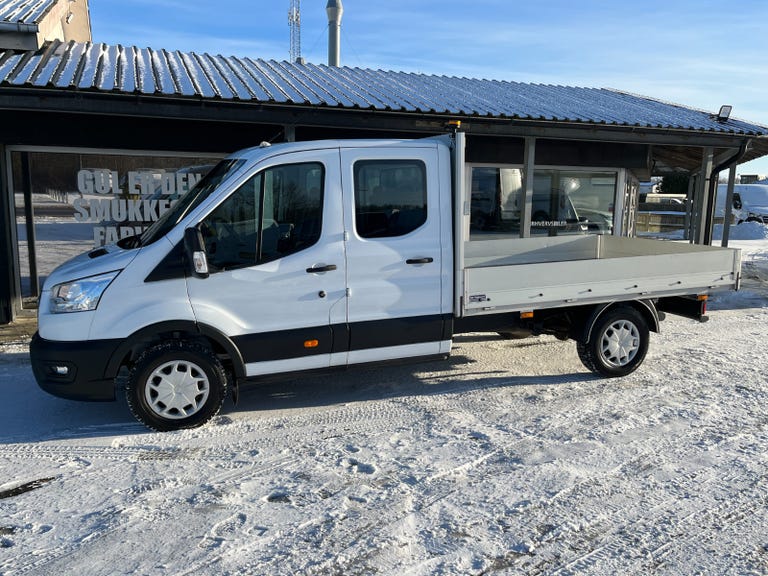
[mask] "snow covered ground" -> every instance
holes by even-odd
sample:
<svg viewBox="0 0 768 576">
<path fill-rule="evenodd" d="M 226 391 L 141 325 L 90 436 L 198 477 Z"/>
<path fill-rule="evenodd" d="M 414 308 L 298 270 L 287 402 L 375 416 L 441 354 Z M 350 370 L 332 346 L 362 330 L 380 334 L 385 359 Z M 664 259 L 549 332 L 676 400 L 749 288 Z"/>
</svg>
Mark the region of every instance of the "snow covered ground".
<svg viewBox="0 0 768 576">
<path fill-rule="evenodd" d="M 707 325 L 670 316 L 652 340 L 647 362 L 630 377 L 609 380 L 593 376 L 580 365 L 574 345 L 545 337 L 511 342 L 488 335 L 460 336 L 448 361 L 349 372 L 247 389 L 236 408 L 229 403 L 212 423 L 198 430 L 153 434 L 134 422 L 123 404 L 84 404 L 48 397 L 33 383 L 26 342 L 0 344 L 0 574 L 157 574 L 382 575 L 473 574 L 768 574 L 768 238 L 753 226 L 751 239 L 731 242 L 744 250 L 744 290 L 715 298 Z"/>
</svg>

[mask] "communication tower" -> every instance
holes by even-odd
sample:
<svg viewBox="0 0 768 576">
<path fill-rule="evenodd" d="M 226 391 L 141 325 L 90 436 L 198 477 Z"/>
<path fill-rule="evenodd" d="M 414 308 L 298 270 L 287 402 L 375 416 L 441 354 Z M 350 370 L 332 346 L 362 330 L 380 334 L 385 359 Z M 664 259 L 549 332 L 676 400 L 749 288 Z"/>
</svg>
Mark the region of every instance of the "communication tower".
<svg viewBox="0 0 768 576">
<path fill-rule="evenodd" d="M 295 63 L 301 58 L 301 26 L 300 9 L 300 0 L 290 0 L 290 4 L 288 14 L 288 21 L 290 29 L 290 41 L 289 58 L 290 62 Z"/>
</svg>

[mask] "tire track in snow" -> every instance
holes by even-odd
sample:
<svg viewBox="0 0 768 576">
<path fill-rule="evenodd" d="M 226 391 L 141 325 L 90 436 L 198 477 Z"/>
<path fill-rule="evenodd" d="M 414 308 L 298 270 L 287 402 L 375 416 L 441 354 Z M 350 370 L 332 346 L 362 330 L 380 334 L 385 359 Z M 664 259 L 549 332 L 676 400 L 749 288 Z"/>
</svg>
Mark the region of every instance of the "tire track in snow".
<svg viewBox="0 0 768 576">
<path fill-rule="evenodd" d="M 372 406 L 365 404 L 343 406 L 308 414 L 301 413 L 292 418 L 283 417 L 256 424 L 262 430 L 257 440 L 238 444 L 254 453 L 254 458 L 264 458 L 260 451 L 280 454 L 273 457 L 271 468 L 281 467 L 281 475 L 290 476 L 300 473 L 302 465 L 293 455 L 295 451 L 315 447 L 318 443 L 339 442 L 346 445 L 358 435 L 376 436 L 391 433 L 413 417 L 411 409 L 385 400 Z M 245 512 L 231 512 L 239 508 L 236 503 L 222 506 L 224 512 L 230 510 L 230 519 L 236 517 L 238 521 L 228 523 L 226 519 L 221 521 L 221 526 L 232 526 L 233 530 L 212 532 L 202 538 L 200 545 L 208 555 L 204 560 L 195 564 L 190 573 L 199 573 L 217 567 L 243 539 L 243 532 L 258 540 L 257 545 L 282 540 L 277 530 L 268 535 L 268 527 L 254 524 Z M 169 451 L 172 459 L 175 453 L 182 458 L 187 457 L 191 460 L 201 457 L 211 464 L 215 464 L 218 453 L 225 462 L 238 452 L 235 445 L 226 441 L 229 435 L 241 437 L 249 427 L 238 423 L 215 431 L 216 438 L 208 438 L 208 443 L 224 440 L 221 448 L 211 449 L 197 454 L 193 451 Z M 235 487 L 239 484 L 256 481 L 267 474 L 267 465 L 263 462 L 258 465 L 222 473 L 207 481 L 205 486 L 214 492 Z M 303 503 L 297 494 L 292 496 L 299 506 L 307 507 L 322 497 L 309 495 Z M 157 515 L 168 514 L 169 503 L 165 500 L 165 510 L 157 511 Z M 129 532 L 131 526 L 118 527 L 121 533 Z M 366 469 L 366 464 L 355 464 L 361 471 Z M 132 449 L 124 452 L 135 457 L 136 451 Z M 161 486 L 146 486 L 150 490 L 166 487 Z M 173 515 L 164 521 L 174 521 Z M 149 451 L 149 457 L 157 454 Z"/>
<path fill-rule="evenodd" d="M 310 494 L 301 491 L 299 480 L 286 487 L 285 492 L 266 500 L 274 505 L 285 505 L 302 508 L 305 521 L 294 526 L 284 527 L 278 532 L 255 526 L 260 532 L 258 541 L 229 548 L 224 556 L 215 556 L 193 566 L 186 574 L 201 573 L 211 569 L 220 570 L 227 556 L 257 558 L 246 566 L 239 567 L 241 571 L 268 572 L 271 565 L 280 573 L 323 573 L 322 563 L 318 564 L 296 549 L 286 551 L 282 548 L 285 541 L 300 542 L 309 547 L 315 542 L 322 542 L 324 555 L 336 556 L 355 546 L 354 542 L 374 539 L 381 526 L 397 522 L 414 512 L 412 507 L 384 507 L 367 516 L 366 506 L 375 504 L 357 496 L 355 488 L 360 488 L 373 494 L 370 498 L 385 497 L 388 493 L 406 494 L 403 498 L 417 508 L 427 508 L 447 495 L 440 491 L 433 493 L 439 480 L 431 482 L 425 496 L 415 501 L 411 494 L 415 482 L 402 465 L 392 462 L 392 469 L 381 470 L 365 462 L 371 461 L 354 444 L 355 438 L 348 431 L 343 434 L 331 434 L 314 441 L 318 459 L 333 461 L 337 480 Z M 359 415 L 354 417 L 356 434 L 367 430 L 368 436 L 360 438 L 367 446 L 379 442 L 373 439 L 385 434 L 396 439 L 403 431 L 403 423 L 413 422 L 414 414 L 418 415 L 418 429 L 407 431 L 418 433 L 419 429 L 430 426 L 430 415 L 419 406 L 399 397 L 389 400 L 376 401 L 374 412 L 379 417 L 361 421 Z M 323 512 L 325 501 L 334 498 L 340 501 L 339 513 L 329 516 Z M 285 473 L 301 479 L 307 475 L 300 467 L 287 467 Z M 338 421 L 339 414 L 327 415 L 319 420 L 334 424 Z M 345 523 L 347 518 L 354 518 L 354 536 L 348 532 Z M 318 420 L 311 417 L 313 425 Z"/>
<path fill-rule="evenodd" d="M 129 493 L 131 500 L 126 504 L 113 504 L 101 510 L 84 514 L 81 518 L 84 528 L 80 531 L 83 535 L 70 542 L 52 548 L 35 551 L 34 555 L 11 558 L 0 564 L 0 573 L 9 576 L 21 575 L 37 571 L 42 574 L 66 573 L 66 566 L 76 561 L 79 554 L 89 555 L 93 546 L 102 545 L 106 538 L 112 535 L 129 533 L 140 524 L 146 523 L 148 513 L 152 519 L 172 520 L 183 526 L 183 517 L 188 511 L 179 505 L 175 496 L 155 498 L 158 492 L 170 492 L 174 494 L 181 488 L 195 485 L 199 478 L 186 477 L 174 479 L 167 478 L 133 485 Z M 291 456 L 281 455 L 256 464 L 250 464 L 225 471 L 213 477 L 204 485 L 213 489 L 269 473 L 292 460 Z M 100 474 L 108 476 L 113 472 L 110 468 L 97 470 L 92 476 Z M 137 451 L 120 449 L 120 453 L 136 455 Z M 102 450 L 86 450 L 90 454 L 102 454 Z M 61 454 L 62 450 L 49 450 L 54 454 Z M 61 563 L 61 570 L 56 569 L 57 563 Z M 68 447 L 46 447 L 66 449 Z M 152 505 L 147 505 L 151 499 Z M 104 556 L 109 557 L 113 552 Z"/>
<path fill-rule="evenodd" d="M 641 511 L 629 521 L 620 524 L 610 523 L 609 541 L 591 547 L 584 553 L 547 573 L 553 576 L 575 575 L 589 573 L 605 573 L 612 570 L 622 570 L 626 573 L 644 573 L 664 566 L 666 557 L 675 551 L 681 554 L 680 562 L 685 562 L 701 540 L 703 531 L 708 526 L 715 526 L 717 530 L 736 529 L 754 512 L 755 507 L 766 506 L 768 498 L 764 495 L 756 500 L 752 492 L 740 491 L 738 499 L 729 498 L 714 506 L 708 501 L 685 516 L 676 518 L 675 502 L 666 501 L 659 502 L 645 513 Z M 648 535 L 655 530 L 661 534 L 655 538 L 636 534 L 644 529 Z M 586 528 L 594 533 L 607 522 L 603 521 Z M 690 566 L 691 571 L 706 570 L 705 566 Z M 696 486 L 696 479 L 691 478 L 686 488 Z M 725 477 L 722 483 L 727 483 L 730 479 Z M 545 565 L 550 562 L 542 562 L 539 566 Z"/>
<path fill-rule="evenodd" d="M 656 492 L 645 491 L 637 502 L 630 498 L 616 501 L 603 497 L 597 518 L 583 522 L 575 528 L 560 530 L 555 536 L 557 542 L 568 542 L 572 548 L 589 547 L 586 552 L 569 561 L 566 554 L 555 561 L 552 555 L 546 553 L 547 548 L 556 549 L 555 542 L 542 539 L 536 545 L 544 557 L 542 564 L 567 562 L 553 574 L 578 574 L 600 566 L 603 572 L 612 565 L 627 568 L 632 558 L 627 551 L 634 550 L 636 555 L 650 556 L 660 561 L 662 551 L 671 548 L 684 550 L 695 545 L 700 537 L 703 519 L 710 518 L 709 524 L 719 531 L 748 518 L 748 512 L 755 507 L 755 486 L 761 486 L 758 501 L 766 501 L 765 476 L 756 465 L 756 472 L 741 470 L 736 464 L 742 452 L 740 426 L 730 429 L 716 418 L 696 428 L 690 428 L 685 434 L 659 435 L 665 439 L 655 450 L 641 450 L 639 454 L 599 477 L 591 477 L 569 487 L 541 504 L 552 517 L 566 517 L 574 514 L 574 502 L 595 498 L 599 488 L 611 497 L 629 479 L 638 476 L 647 478 L 661 471 L 648 464 L 664 453 L 664 460 L 670 462 L 685 461 L 691 446 L 706 432 L 729 435 L 718 447 L 718 451 L 728 453 L 733 460 L 714 468 L 702 465 L 697 469 L 684 471 L 657 483 L 659 488 Z M 686 503 L 692 512 L 678 521 L 679 503 L 690 494 L 704 494 L 702 501 Z M 637 536 L 638 527 L 644 527 L 650 535 L 639 541 Z M 735 499 L 732 490 L 745 482 L 745 477 L 749 480 L 748 487 L 739 489 Z M 630 518 L 627 522 L 616 524 L 614 518 Z M 638 565 L 637 570 L 643 571 L 648 565 Z M 702 459 L 707 455 L 705 446 L 702 450 Z"/>
<path fill-rule="evenodd" d="M 14 444 L 0 446 L 0 457 L 10 460 L 49 460 L 59 465 L 80 462 L 85 468 L 69 472 L 63 482 L 88 482 L 98 486 L 115 471 L 112 465 L 130 463 L 137 465 L 154 462 L 195 463 L 202 461 L 225 470 L 208 479 L 205 485 L 212 490 L 255 479 L 277 468 L 295 469 L 293 456 L 279 453 L 311 444 L 321 439 L 348 438 L 360 434 L 386 434 L 413 418 L 410 410 L 395 403 L 383 402 L 354 404 L 288 417 L 262 419 L 244 426 L 235 424 L 205 428 L 206 448 L 162 447 L 163 435 L 135 438 L 123 438 L 114 442 L 139 441 L 138 446 L 73 446 L 57 444 Z M 35 557 L 9 559 L 2 567 L 12 570 L 11 574 L 26 574 L 91 548 L 110 534 L 131 532 L 144 518 L 134 513 L 152 496 L 155 517 L 172 514 L 174 491 L 182 486 L 195 484 L 197 477 L 175 480 L 159 479 L 139 482 L 129 489 L 134 502 L 129 508 L 118 504 L 84 516 L 89 535 L 72 543 L 45 550 L 38 550 Z M 233 461 L 242 449 L 253 456 L 255 462 Z M 242 441 L 243 434 L 258 429 L 258 440 Z M 195 439 L 199 431 L 181 433 L 181 440 Z M 157 440 L 160 446 L 146 444 L 147 440 Z M 261 450 L 278 456 L 264 457 Z M 170 493 L 170 497 L 158 497 L 158 493 Z"/>
<path fill-rule="evenodd" d="M 675 450 L 678 444 L 689 447 L 708 440 L 709 436 L 715 437 L 730 436 L 736 443 L 740 435 L 738 429 L 740 425 L 731 430 L 722 423 L 728 419 L 722 414 L 715 413 L 709 416 L 708 420 L 687 431 L 684 435 L 680 436 L 679 431 L 672 430 L 671 436 L 656 449 L 646 451 L 627 461 L 607 473 L 600 481 L 611 481 L 612 477 L 619 479 L 629 474 L 643 473 L 650 474 L 654 469 L 652 463 L 659 453 L 664 453 L 667 460 L 676 461 L 685 461 L 686 453 Z M 666 386 L 652 388 L 646 383 L 639 386 L 634 385 L 641 394 L 644 402 L 634 406 L 640 412 L 629 424 L 625 421 L 616 421 L 617 429 L 630 440 L 626 445 L 627 450 L 644 445 L 649 428 L 655 420 L 663 422 L 651 414 L 642 414 L 643 404 L 664 405 L 663 398 L 671 392 Z M 519 448 L 526 439 L 532 439 L 539 448 L 546 444 L 555 445 L 563 438 L 546 438 L 546 427 L 553 418 L 550 412 L 557 411 L 556 403 L 549 402 L 547 406 L 549 412 L 533 431 L 523 430 L 524 426 L 519 425 L 512 429 L 522 436 L 516 443 L 506 445 L 509 450 L 513 452 L 516 444 Z M 619 556 L 622 549 L 631 544 L 619 539 L 618 543 L 609 543 L 599 548 L 594 547 L 582 557 L 580 567 L 583 568 L 606 561 Z M 668 497 L 651 494 L 643 494 L 643 506 L 651 505 L 651 510 L 645 515 L 650 519 L 649 524 L 653 526 L 654 512 L 659 513 L 662 509 L 671 515 L 675 514 Z M 676 496 L 695 492 L 701 489 L 700 476 L 681 476 L 669 482 L 677 484 Z M 579 388 L 580 403 L 590 406 L 589 402 L 583 402 L 586 396 L 600 396 L 604 401 L 600 405 L 610 405 L 610 398 L 605 398 L 606 391 L 604 386 L 597 386 L 601 389 L 591 395 L 594 386 Z M 557 498 L 569 500 L 572 494 L 594 482 L 590 477 L 556 494 Z M 574 437 L 590 430 L 570 420 L 567 426 Z M 484 397 L 481 408 L 487 413 L 490 406 L 499 406 L 498 394 L 491 394 L 491 403 Z M 694 420 L 697 416 L 677 413 L 671 408 L 667 417 L 671 419 Z M 694 409 L 700 409 L 706 415 L 705 409 L 709 407 L 709 399 L 702 399 L 697 403 L 692 404 Z M 618 507 L 600 502 L 607 514 L 622 512 Z M 740 516 L 738 509 L 724 509 L 720 506 L 721 513 L 729 517 Z M 710 477 L 707 481 L 712 482 L 719 488 L 728 485 L 733 479 L 726 479 L 719 482 Z M 499 432 L 498 426 L 485 430 L 480 426 L 475 427 L 487 433 Z M 603 437 L 615 434 L 614 430 L 600 430 Z M 561 532 L 559 540 L 569 540 L 568 532 Z M 633 439 L 632 434 L 637 430 L 646 434 Z M 473 403 L 459 400 L 460 404 L 474 408 Z M 581 420 L 589 420 L 590 414 L 580 415 Z M 508 407 L 510 412 L 523 412 L 512 407 Z M 544 505 L 552 505 L 552 501 L 543 501 Z M 708 509 L 706 504 L 701 507 L 702 512 Z M 490 417 L 493 422 L 498 423 L 498 418 Z M 474 396 L 463 397 L 475 400 Z M 599 530 L 601 526 L 592 525 Z"/>
<path fill-rule="evenodd" d="M 685 454 L 676 449 L 678 443 L 689 448 L 713 434 L 734 434 L 722 427 L 723 415 L 717 413 L 709 415 L 702 411 L 707 405 L 708 399 L 701 399 L 698 404 L 687 404 L 688 408 L 700 411 L 709 419 L 681 435 L 681 430 L 671 429 L 669 438 L 650 429 L 667 421 L 682 420 L 685 427 L 699 415 L 680 413 L 674 403 L 666 406 L 667 413 L 655 415 L 644 409 L 644 404 L 665 406 L 664 397 L 671 393 L 678 394 L 682 391 L 650 383 L 641 376 L 621 385 L 612 380 L 611 385 L 630 390 L 642 400 L 632 406 L 638 410 L 637 418 L 627 421 L 618 416 L 612 422 L 605 420 L 604 407 L 610 404 L 609 385 L 598 379 L 586 386 L 578 387 L 579 400 L 596 411 L 597 420 L 614 426 L 600 431 L 603 438 L 622 433 L 627 440 L 623 444 L 626 451 L 630 452 L 646 444 L 648 435 L 665 439 L 655 449 L 645 451 L 621 465 L 613 467 L 598 484 L 608 478 L 609 484 L 617 487 L 624 476 L 641 473 L 648 477 L 654 470 L 653 461 L 658 455 L 656 450 L 665 454 L 665 459 L 673 462 L 685 459 Z M 507 429 L 520 431 L 520 437 L 513 445 L 506 444 L 507 452 L 524 451 L 526 441 L 535 441 L 538 447 L 562 445 L 563 436 L 548 434 L 546 429 L 551 423 L 563 424 L 565 429 L 570 429 L 571 437 L 589 437 L 592 431 L 589 425 L 592 414 L 579 414 L 575 427 L 572 415 L 567 423 L 552 414 L 559 412 L 558 404 L 566 404 L 570 401 L 569 394 L 559 394 L 544 402 L 542 419 L 529 430 L 523 425 Z M 701 485 L 701 477 L 683 473 L 669 480 L 669 484 L 677 484 L 673 495 L 657 496 L 650 492 L 642 494 L 643 499 L 631 513 L 633 518 L 644 518 L 642 508 L 650 505 L 650 509 L 645 515 L 649 527 L 659 518 L 664 518 L 663 513 L 674 516 L 674 498 L 689 492 L 694 493 Z M 595 542 L 583 556 L 580 565 L 586 569 L 601 564 L 608 564 L 622 557 L 620 552 L 633 544 L 631 539 L 611 530 L 607 536 L 614 539 L 599 547 L 602 536 L 611 525 L 604 516 L 602 522 L 585 525 L 581 531 L 594 531 L 592 538 Z M 373 535 L 373 541 L 354 543 L 335 555 L 356 557 L 362 551 L 366 557 L 375 556 L 377 547 L 393 537 L 384 526 L 405 521 L 414 510 L 403 508 L 400 516 L 388 513 L 365 527 L 369 538 Z M 570 500 L 573 493 L 589 487 L 595 481 L 586 479 L 558 495 L 563 502 Z M 481 394 L 500 391 L 499 396 L 508 395 L 509 390 L 519 390 L 514 386 L 509 388 L 502 384 L 492 384 L 476 390 Z M 452 397 L 450 401 L 452 412 L 456 411 L 456 396 L 460 396 L 459 405 L 466 391 L 458 383 L 448 392 Z M 559 542 L 580 541 L 579 530 L 566 530 L 559 531 Z M 606 503 L 597 495 L 595 501 L 605 508 L 606 516 L 623 510 L 620 503 Z M 397 569 L 397 558 L 388 563 L 379 558 L 379 563 L 368 566 L 385 572 Z M 466 429 L 482 431 L 490 440 L 494 437 L 488 432 L 500 432 L 496 427 L 484 428 L 473 421 Z M 316 574 L 333 573 L 341 568 L 329 560 L 322 568 L 313 569 Z M 525 405 L 518 402 L 517 406 L 508 407 L 509 412 L 525 413 Z M 488 402 L 484 401 L 474 412 L 481 415 L 488 410 Z M 360 562 L 343 564 L 343 573 L 350 566 L 363 571 Z M 429 398 L 416 397 L 415 404 L 429 404 Z M 441 422 L 432 422 L 430 430 L 440 428 Z M 547 541 L 543 539 L 535 546 L 547 548 Z M 567 555 L 553 564 L 557 566 L 568 559 Z M 503 406 L 503 400 L 497 400 L 490 405 Z M 534 381 L 532 385 L 541 389 L 541 383 Z M 563 383 L 572 381 L 565 377 Z M 708 480 L 718 486 L 714 479 Z M 441 498 L 450 497 L 450 492 Z M 605 440 L 598 435 L 597 440 Z"/>
</svg>

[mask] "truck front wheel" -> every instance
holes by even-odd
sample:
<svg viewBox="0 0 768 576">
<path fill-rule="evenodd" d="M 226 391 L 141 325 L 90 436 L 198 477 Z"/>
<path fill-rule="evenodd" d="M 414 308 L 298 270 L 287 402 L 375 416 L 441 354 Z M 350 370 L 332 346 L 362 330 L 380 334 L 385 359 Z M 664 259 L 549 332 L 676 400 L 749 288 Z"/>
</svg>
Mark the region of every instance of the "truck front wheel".
<svg viewBox="0 0 768 576">
<path fill-rule="evenodd" d="M 140 354 L 129 373 L 126 389 L 126 396 L 129 407 L 136 418 L 150 428 L 159 431 L 167 431 L 197 427 L 205 423 L 218 413 L 226 396 L 227 380 L 226 373 L 221 363 L 209 347 L 197 342 L 169 341 L 149 347 Z"/>
<path fill-rule="evenodd" d="M 649 329 L 646 321 L 638 311 L 628 306 L 619 306 L 607 312 L 598 318 L 587 342 L 577 342 L 577 349 L 581 362 L 592 371 L 605 377 L 617 377 L 629 374 L 638 368 L 643 361 L 647 352 L 649 341 Z"/>
</svg>

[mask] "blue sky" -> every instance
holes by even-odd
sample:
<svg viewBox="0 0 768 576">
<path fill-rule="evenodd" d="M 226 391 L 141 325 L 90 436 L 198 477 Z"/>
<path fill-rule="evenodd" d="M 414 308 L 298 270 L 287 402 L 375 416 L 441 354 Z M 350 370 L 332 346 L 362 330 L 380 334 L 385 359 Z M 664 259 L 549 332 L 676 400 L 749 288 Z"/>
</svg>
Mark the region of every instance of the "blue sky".
<svg viewBox="0 0 768 576">
<path fill-rule="evenodd" d="M 523 82 L 615 88 L 715 112 L 723 104 L 733 105 L 733 116 L 768 126 L 768 2 L 764 0 L 735 0 L 731 2 L 704 0 L 540 0 L 536 2 L 484 0 L 457 1 L 451 0 L 343 0 L 341 63 L 348 66 L 499 79 Z M 285 60 L 289 52 L 288 0 L 218 0 L 214 2 L 171 0 L 132 0 L 128 2 L 90 0 L 94 42 Z M 312 63 L 326 63 L 327 54 L 326 0 L 302 1 L 302 55 Z M 738 172 L 768 174 L 768 158 L 743 165 Z"/>
</svg>

